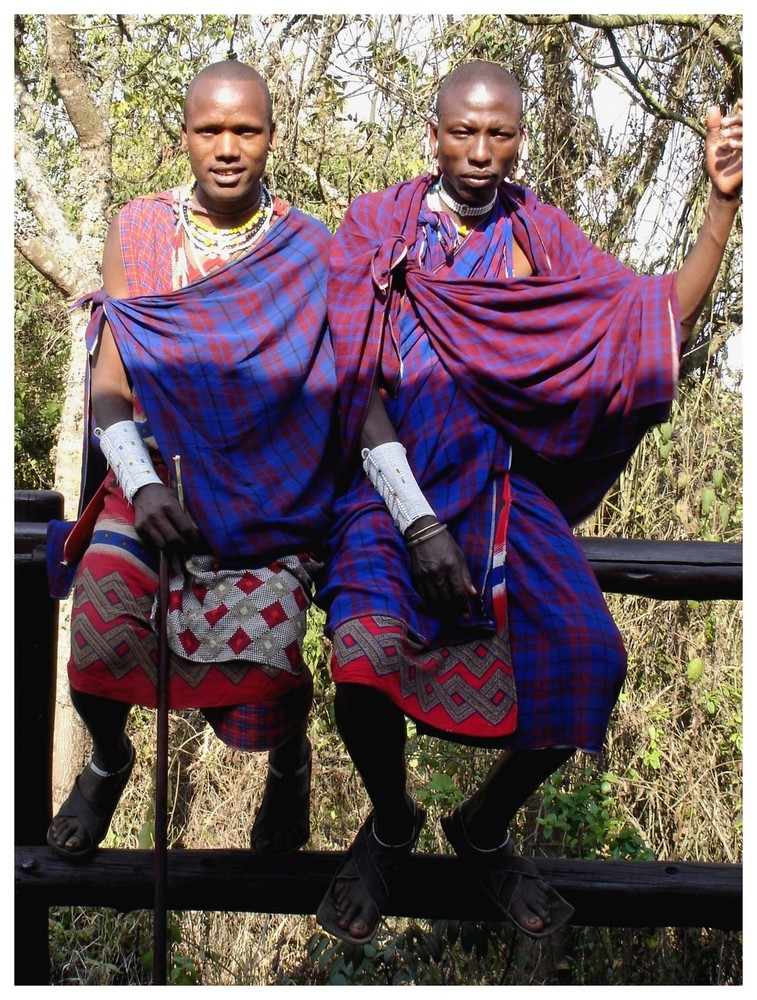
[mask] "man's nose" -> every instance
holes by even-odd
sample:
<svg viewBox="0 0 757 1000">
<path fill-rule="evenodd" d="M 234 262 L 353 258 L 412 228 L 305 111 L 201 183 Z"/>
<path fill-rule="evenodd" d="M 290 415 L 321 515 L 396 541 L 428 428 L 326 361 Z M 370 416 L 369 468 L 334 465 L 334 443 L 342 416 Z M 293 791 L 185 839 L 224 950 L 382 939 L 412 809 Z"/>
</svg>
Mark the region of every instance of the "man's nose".
<svg viewBox="0 0 757 1000">
<path fill-rule="evenodd" d="M 239 155 L 239 144 L 238 137 L 232 132 L 228 131 L 224 131 L 219 133 L 216 139 L 215 150 L 216 156 L 220 159 L 236 159 Z"/>
<path fill-rule="evenodd" d="M 472 162 L 479 163 L 489 163 L 491 160 L 491 147 L 489 137 L 483 134 L 473 136 L 469 148 L 469 158 Z"/>
</svg>

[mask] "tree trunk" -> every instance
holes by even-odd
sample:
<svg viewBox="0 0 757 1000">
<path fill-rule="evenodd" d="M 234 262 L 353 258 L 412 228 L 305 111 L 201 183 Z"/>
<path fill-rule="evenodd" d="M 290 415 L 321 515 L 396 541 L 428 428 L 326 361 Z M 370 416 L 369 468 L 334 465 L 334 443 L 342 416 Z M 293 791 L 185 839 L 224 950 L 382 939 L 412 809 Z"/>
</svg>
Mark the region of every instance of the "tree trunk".
<svg viewBox="0 0 757 1000">
<path fill-rule="evenodd" d="M 56 452 L 56 477 L 55 488 L 64 495 L 65 519 L 76 519 L 79 499 L 83 436 L 84 432 L 83 391 L 86 366 L 86 349 L 84 335 L 88 318 L 88 309 L 76 309 L 71 315 L 71 352 Z M 53 807 L 55 811 L 67 795 L 86 758 L 89 747 L 88 735 L 71 703 L 67 673 L 67 666 L 70 650 L 70 622 L 71 600 L 61 602 L 59 624 L 54 748 L 53 759 Z"/>
</svg>

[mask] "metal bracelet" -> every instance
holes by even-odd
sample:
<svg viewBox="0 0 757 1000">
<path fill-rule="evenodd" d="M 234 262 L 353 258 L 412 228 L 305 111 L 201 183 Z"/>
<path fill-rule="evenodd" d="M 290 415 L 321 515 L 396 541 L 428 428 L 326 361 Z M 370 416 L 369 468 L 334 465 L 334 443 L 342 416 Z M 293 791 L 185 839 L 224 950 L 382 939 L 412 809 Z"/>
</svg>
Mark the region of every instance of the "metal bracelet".
<svg viewBox="0 0 757 1000">
<path fill-rule="evenodd" d="M 427 528 L 419 530 L 416 534 L 411 536 L 409 540 L 406 538 L 406 547 L 411 548 L 421 544 L 440 534 L 447 529 L 447 525 L 441 522 L 435 525 L 431 525 Z"/>
</svg>

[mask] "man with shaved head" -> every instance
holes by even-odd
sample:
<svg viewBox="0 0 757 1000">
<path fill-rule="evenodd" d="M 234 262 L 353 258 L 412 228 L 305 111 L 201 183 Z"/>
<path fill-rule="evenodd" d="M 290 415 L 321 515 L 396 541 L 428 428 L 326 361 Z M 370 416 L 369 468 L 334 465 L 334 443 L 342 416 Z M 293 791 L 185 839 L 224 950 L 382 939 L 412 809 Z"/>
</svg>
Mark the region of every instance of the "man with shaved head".
<svg viewBox="0 0 757 1000">
<path fill-rule="evenodd" d="M 103 291 L 97 294 L 87 339 L 91 356 L 91 418 L 99 450 L 110 468 L 95 498 L 100 514 L 76 574 L 69 673 L 73 703 L 93 737 L 93 756 L 51 824 L 47 843 L 62 856 L 78 862 L 90 858 L 105 835 L 134 763 L 134 750 L 125 728 L 132 705 L 156 706 L 157 641 L 153 614 L 159 550 L 171 555 L 172 576 L 168 613 L 170 653 L 169 701 L 172 708 L 200 708 L 220 738 L 232 748 L 270 752 L 266 788 L 248 843 L 257 854 L 277 854 L 299 849 L 309 838 L 310 745 L 305 734 L 313 683 L 301 650 L 317 564 L 315 549 L 325 530 L 333 497 L 337 448 L 332 436 L 335 376 L 326 325 L 327 229 L 269 192 L 262 178 L 276 135 L 269 89 L 257 70 L 234 60 L 210 64 L 191 81 L 185 99 L 181 142 L 193 175 L 193 183 L 129 202 L 119 213 L 108 232 L 103 261 Z"/>
<path fill-rule="evenodd" d="M 573 909 L 516 850 L 507 830 L 523 802 L 577 749 L 598 754 L 627 669 L 623 643 L 571 527 L 594 510 L 649 426 L 666 418 L 676 385 L 680 352 L 713 284 L 739 202 L 742 174 L 742 116 L 708 112 L 705 160 L 711 183 L 710 205 L 698 240 L 679 272 L 641 277 L 591 244 L 566 215 L 510 180 L 524 139 L 521 92 L 511 74 L 495 63 L 476 61 L 455 69 L 440 86 L 430 140 L 438 170 L 354 201 L 335 238 L 330 260 L 329 316 L 336 361 L 343 449 L 355 472 L 350 487 L 337 501 L 329 545 L 326 588 L 320 592 L 333 649 L 337 725 L 374 806 L 317 912 L 323 926 L 342 939 L 363 944 L 373 937 L 398 871 L 419 837 L 425 813 L 406 791 L 405 717 L 423 734 L 502 751 L 480 788 L 441 822 L 448 839 L 500 912 L 531 938 L 544 938 L 569 922 Z"/>
<path fill-rule="evenodd" d="M 224 83 L 231 83 L 235 82 L 257 86 L 261 110 L 270 127 L 275 130 L 271 95 L 267 83 L 259 72 L 247 64 L 234 60 L 227 60 L 211 64 L 197 74 L 189 84 L 185 95 L 183 112 L 185 123 L 189 112 L 189 106 L 193 95 L 196 91 L 203 95 L 208 85 L 214 80 Z"/>
</svg>

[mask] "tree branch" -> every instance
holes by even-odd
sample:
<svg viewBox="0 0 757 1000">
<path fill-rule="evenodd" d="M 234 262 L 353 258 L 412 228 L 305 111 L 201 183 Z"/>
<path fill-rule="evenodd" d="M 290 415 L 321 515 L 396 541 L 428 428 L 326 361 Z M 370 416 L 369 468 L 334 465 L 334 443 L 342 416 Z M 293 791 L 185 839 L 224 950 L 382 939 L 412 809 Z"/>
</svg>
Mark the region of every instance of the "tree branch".
<svg viewBox="0 0 757 1000">
<path fill-rule="evenodd" d="M 15 134 L 15 158 L 27 197 L 27 210 L 16 211 L 15 224 L 15 244 L 21 253 L 44 274 L 68 297 L 75 297 L 92 287 L 94 257 L 82 250 L 82 246 L 72 230 L 60 206 L 52 185 L 40 167 L 37 151 L 31 138 L 18 128 Z M 30 224 L 32 212 L 41 232 L 35 232 Z"/>
<path fill-rule="evenodd" d="M 48 56 L 52 74 L 70 119 L 80 141 L 82 161 L 82 175 L 88 188 L 88 195 L 83 201 L 86 210 L 82 220 L 82 239 L 98 247 L 104 234 L 105 213 L 110 202 L 112 167 L 112 131 L 107 110 L 110 106 L 117 73 L 121 32 L 114 24 L 112 45 L 105 46 L 100 64 L 102 71 L 99 107 L 87 83 L 87 74 L 77 52 L 73 15 L 51 15 L 46 18 L 48 34 Z"/>
<path fill-rule="evenodd" d="M 85 70 L 78 57 L 76 50 L 76 37 L 73 25 L 75 15 L 49 15 L 46 20 L 48 35 L 48 56 L 52 74 L 72 124 L 77 134 L 82 149 L 90 149 L 110 143 L 110 128 L 106 118 L 102 115 L 86 82 Z"/>
</svg>

